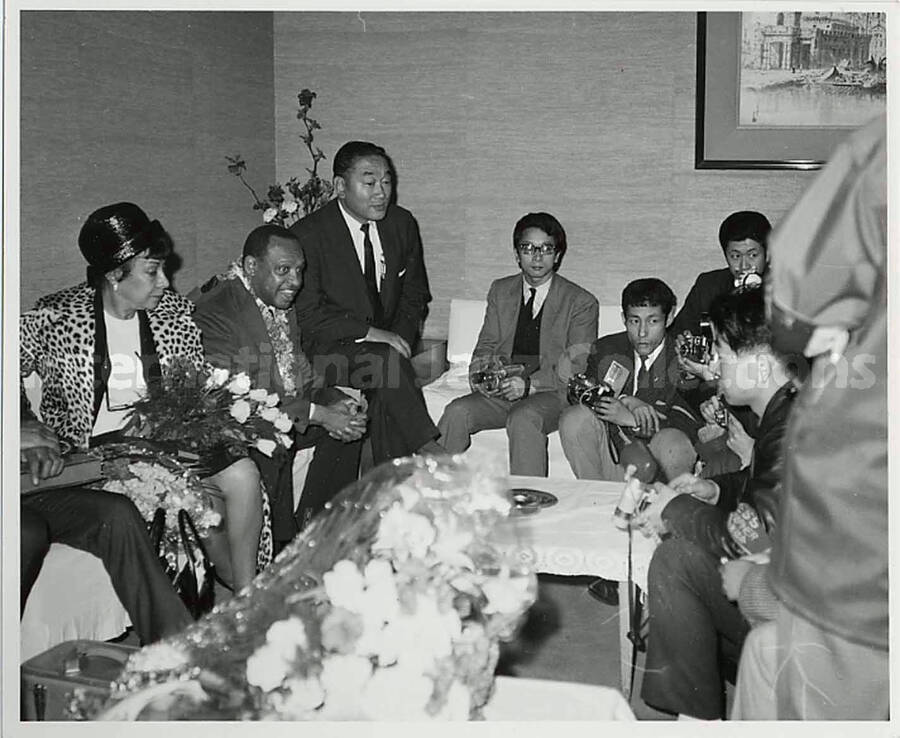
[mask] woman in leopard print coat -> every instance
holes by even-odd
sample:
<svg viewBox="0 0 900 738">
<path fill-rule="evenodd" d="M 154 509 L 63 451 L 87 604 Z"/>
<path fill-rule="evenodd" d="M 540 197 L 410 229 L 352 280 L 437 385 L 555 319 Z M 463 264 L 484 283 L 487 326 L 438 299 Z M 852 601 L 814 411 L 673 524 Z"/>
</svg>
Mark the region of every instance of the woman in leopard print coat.
<svg viewBox="0 0 900 738">
<path fill-rule="evenodd" d="M 200 366 L 204 360 L 200 331 L 190 316 L 193 303 L 169 290 L 163 264 L 171 249 L 171 242 L 156 220 L 151 223 L 141 209 L 131 203 L 120 203 L 99 209 L 88 218 L 79 237 L 79 245 L 88 263 L 88 282 L 40 299 L 34 310 L 23 313 L 20 324 L 22 379 L 36 373 L 42 380 L 41 418 L 55 436 L 83 449 L 89 446 L 92 438 L 121 427 L 127 411 L 120 408 L 137 397 L 142 387 L 175 357 L 188 357 Z M 220 489 L 222 500 L 214 500 L 223 513 L 225 530 L 212 532 L 207 545 L 221 576 L 239 590 L 253 579 L 258 565 L 271 558 L 271 537 L 264 535 L 260 546 L 266 500 L 260 493 L 260 476 L 255 464 L 248 457 L 232 461 L 206 480 Z M 122 368 L 133 353 L 140 359 Z M 120 348 L 115 351 L 109 350 L 114 340 Z M 131 344 L 120 342 L 130 334 Z"/>
</svg>

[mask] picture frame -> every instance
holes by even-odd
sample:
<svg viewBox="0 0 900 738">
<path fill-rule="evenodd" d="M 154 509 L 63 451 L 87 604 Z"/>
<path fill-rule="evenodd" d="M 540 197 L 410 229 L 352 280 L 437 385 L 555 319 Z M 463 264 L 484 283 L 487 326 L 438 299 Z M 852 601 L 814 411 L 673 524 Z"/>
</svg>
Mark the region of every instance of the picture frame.
<svg viewBox="0 0 900 738">
<path fill-rule="evenodd" d="M 768 127 L 739 125 L 739 93 L 741 50 L 741 12 L 699 12 L 697 16 L 697 67 L 695 169 L 735 169 L 812 170 L 821 168 L 833 150 L 851 129 L 844 127 Z"/>
</svg>

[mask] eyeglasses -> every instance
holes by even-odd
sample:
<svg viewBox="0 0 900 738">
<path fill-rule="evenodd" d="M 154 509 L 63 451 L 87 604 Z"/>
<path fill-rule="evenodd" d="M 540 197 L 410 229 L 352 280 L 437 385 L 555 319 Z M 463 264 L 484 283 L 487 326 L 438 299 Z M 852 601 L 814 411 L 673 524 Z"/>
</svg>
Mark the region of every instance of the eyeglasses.
<svg viewBox="0 0 900 738">
<path fill-rule="evenodd" d="M 516 245 L 516 249 L 518 253 L 524 256 L 531 256 L 538 252 L 543 256 L 550 256 L 556 254 L 557 248 L 555 244 L 547 242 L 548 243 L 537 244 L 529 242 L 523 242 Z"/>
</svg>

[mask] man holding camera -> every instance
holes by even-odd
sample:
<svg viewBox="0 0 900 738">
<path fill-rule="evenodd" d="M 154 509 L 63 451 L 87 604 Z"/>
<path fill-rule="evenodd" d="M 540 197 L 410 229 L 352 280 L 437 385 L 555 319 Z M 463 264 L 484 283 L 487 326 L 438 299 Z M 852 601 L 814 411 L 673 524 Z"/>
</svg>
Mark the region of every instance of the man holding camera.
<svg viewBox="0 0 900 738">
<path fill-rule="evenodd" d="M 698 276 L 681 309 L 673 321 L 670 330 L 671 335 L 680 336 L 684 331 L 699 336 L 700 322 L 715 298 L 747 283 L 760 283 L 747 275 L 753 274 L 761 276 L 765 273 L 767 265 L 767 243 L 771 227 L 767 218 L 760 213 L 752 211 L 739 211 L 729 215 L 720 225 L 718 236 L 728 267 L 702 273 Z"/>
<path fill-rule="evenodd" d="M 711 368 L 718 373 L 718 389 L 730 405 L 748 405 L 760 422 L 750 465 L 742 470 L 702 480 L 688 473 L 671 480 L 670 485 L 656 484 L 651 504 L 635 520 L 645 531 L 667 536 L 654 552 L 648 575 L 649 598 L 652 603 L 646 669 L 641 696 L 647 704 L 664 711 L 704 719 L 722 718 L 724 709 L 723 657 L 736 661 L 750 624 L 723 591 L 723 578 L 740 581 L 751 567 L 740 557 L 767 551 L 778 513 L 784 432 L 796 389 L 784 359 L 771 348 L 772 336 L 766 321 L 762 289 L 756 288 L 719 296 L 709 310 L 716 335 L 715 356 Z M 731 589 L 765 585 L 762 581 L 747 579 Z M 730 560 L 720 574 L 720 559 Z"/>
<path fill-rule="evenodd" d="M 510 474 L 547 477 L 547 436 L 556 430 L 560 413 L 564 406 L 567 378 L 583 369 L 588 348 L 598 333 L 599 303 L 590 293 L 556 273 L 567 247 L 565 231 L 556 218 L 544 212 L 526 214 L 516 223 L 513 234 L 514 256 L 521 273 L 495 280 L 489 289 L 485 317 L 469 369 L 472 393 L 450 402 L 438 423 L 441 444 L 448 453 L 461 453 L 469 447 L 472 434 L 485 429 L 507 427 Z"/>
<path fill-rule="evenodd" d="M 679 393 L 676 384 L 678 368 L 674 341 L 667 338 L 666 328 L 674 310 L 676 299 L 670 288 L 658 278 L 644 278 L 628 283 L 622 294 L 622 314 L 626 331 L 598 338 L 591 347 L 585 374 L 587 381 L 606 384 L 610 391 L 592 407 L 582 404 L 574 404 L 563 411 L 559 424 L 563 449 L 577 478 L 616 481 L 623 480 L 624 468 L 619 462 L 619 453 L 634 439 L 646 440 L 651 453 L 668 479 L 693 469 L 696 459 L 693 444 L 696 440 L 699 421 Z"/>
</svg>

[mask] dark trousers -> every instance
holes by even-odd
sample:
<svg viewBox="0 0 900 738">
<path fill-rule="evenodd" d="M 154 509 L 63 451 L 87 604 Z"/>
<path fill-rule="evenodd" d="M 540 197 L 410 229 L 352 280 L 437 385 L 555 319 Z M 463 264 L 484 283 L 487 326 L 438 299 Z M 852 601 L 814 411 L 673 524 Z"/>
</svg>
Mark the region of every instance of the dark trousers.
<svg viewBox="0 0 900 738">
<path fill-rule="evenodd" d="M 40 570 L 44 558 L 51 543 L 62 543 L 88 552 L 101 559 L 109 575 L 114 589 L 130 617 L 135 630 L 143 644 L 150 643 L 181 630 L 193 620 L 167 578 L 151 545 L 145 522 L 132 502 L 125 495 L 79 488 L 61 488 L 25 494 L 21 501 L 21 603 L 22 609 Z"/>
<path fill-rule="evenodd" d="M 295 449 L 315 448 L 313 457 L 309 465 L 299 505 L 294 509 L 293 501 L 292 454 L 275 468 L 272 460 L 255 456 L 264 478 L 271 508 L 273 536 L 277 551 L 282 548 L 340 491 L 357 480 L 358 476 L 362 441 L 345 442 L 332 438 L 322 427 L 309 427 L 306 433 L 295 435 Z"/>
<path fill-rule="evenodd" d="M 313 362 L 318 373 L 325 377 L 326 383 L 350 386 L 364 391 L 369 403 L 369 424 L 368 433 L 372 444 L 373 460 L 377 464 L 390 459 L 409 455 L 417 451 L 426 443 L 437 438 L 440 433 L 429 415 L 421 392 L 415 382 L 415 374 L 410 362 L 387 344 L 367 342 L 346 344 L 332 344 L 316 347 Z"/>
<path fill-rule="evenodd" d="M 724 596 L 717 557 L 684 539 L 669 539 L 661 543 L 654 552 L 648 572 L 648 592 L 650 616 L 646 669 L 641 696 L 648 705 L 664 711 L 705 719 L 724 718 L 725 701 L 723 659 L 737 659 L 749 626 L 737 606 Z"/>
<path fill-rule="evenodd" d="M 332 438 L 322 427 L 310 428 L 304 436 L 316 436 L 314 454 L 309 466 L 300 501 L 294 515 L 298 527 L 302 529 L 311 518 L 322 510 L 325 504 L 334 498 L 337 493 L 358 479 L 362 441 L 345 442 Z"/>
</svg>

